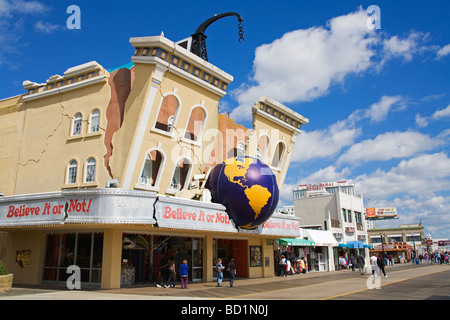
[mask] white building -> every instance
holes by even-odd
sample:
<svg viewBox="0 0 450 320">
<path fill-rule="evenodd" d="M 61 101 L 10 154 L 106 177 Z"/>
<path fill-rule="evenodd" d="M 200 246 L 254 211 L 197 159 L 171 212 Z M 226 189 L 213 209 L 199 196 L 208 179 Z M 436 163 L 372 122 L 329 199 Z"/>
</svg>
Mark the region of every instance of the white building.
<svg viewBox="0 0 450 320">
<path fill-rule="evenodd" d="M 300 218 L 300 227 L 302 228 L 323 230 L 331 232 L 339 245 L 333 248 L 334 262 L 335 266 L 338 267 L 338 256 L 345 255 L 348 259 L 352 253 L 356 257 L 361 251 L 368 260 L 368 240 L 366 223 L 364 215 L 364 206 L 362 194 L 356 195 L 354 185 L 343 181 L 329 182 L 310 185 L 301 185 L 293 191 L 295 215 Z"/>
</svg>

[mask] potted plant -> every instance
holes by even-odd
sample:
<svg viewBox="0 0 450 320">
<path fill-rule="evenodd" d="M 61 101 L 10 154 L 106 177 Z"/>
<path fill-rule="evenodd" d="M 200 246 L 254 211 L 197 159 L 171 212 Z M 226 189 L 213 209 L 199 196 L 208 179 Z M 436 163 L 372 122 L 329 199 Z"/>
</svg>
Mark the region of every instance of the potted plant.
<svg viewBox="0 0 450 320">
<path fill-rule="evenodd" d="M 12 286 L 13 278 L 13 274 L 9 274 L 2 262 L 1 260 L 0 262 L 0 293 L 6 292 L 10 290 Z"/>
</svg>

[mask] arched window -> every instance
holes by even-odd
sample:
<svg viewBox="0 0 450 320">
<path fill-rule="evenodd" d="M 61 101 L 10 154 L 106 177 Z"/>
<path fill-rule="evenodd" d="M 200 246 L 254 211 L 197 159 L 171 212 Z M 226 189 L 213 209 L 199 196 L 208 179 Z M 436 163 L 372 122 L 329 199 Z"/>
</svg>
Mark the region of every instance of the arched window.
<svg viewBox="0 0 450 320">
<path fill-rule="evenodd" d="M 270 141 L 268 136 L 264 134 L 260 136 L 257 147 L 255 157 L 261 160 L 262 161 L 264 161 L 268 150 Z"/>
<path fill-rule="evenodd" d="M 74 117 L 73 119 L 72 126 L 72 136 L 79 135 L 81 134 L 82 117 L 81 113 L 77 113 Z"/>
<path fill-rule="evenodd" d="M 75 184 L 77 180 L 77 172 L 78 164 L 76 160 L 71 160 L 68 166 L 66 182 L 68 184 Z"/>
<path fill-rule="evenodd" d="M 206 120 L 206 111 L 201 107 L 199 106 L 192 109 L 187 126 L 185 133 L 185 138 L 193 141 L 198 141 L 203 131 L 205 122 Z"/>
<path fill-rule="evenodd" d="M 98 109 L 94 109 L 96 110 L 93 110 L 90 116 L 90 122 L 89 131 L 90 133 L 99 131 L 100 119 L 100 112 Z"/>
<path fill-rule="evenodd" d="M 157 184 L 159 173 L 162 167 L 162 163 L 163 157 L 160 151 L 156 150 L 151 150 L 153 151 L 148 152 L 145 157 L 144 164 L 139 180 L 139 184 L 142 184 L 150 186 L 156 186 Z"/>
<path fill-rule="evenodd" d="M 85 182 L 94 182 L 95 180 L 96 164 L 96 160 L 93 158 L 89 158 L 86 164 L 86 171 L 85 178 Z"/>
<path fill-rule="evenodd" d="M 192 167 L 190 161 L 186 158 L 182 158 L 177 162 L 171 181 L 169 188 L 169 189 L 174 190 L 182 190 L 186 187 L 191 167 Z"/>
<path fill-rule="evenodd" d="M 179 101 L 175 96 L 170 94 L 170 95 L 165 96 L 161 104 L 157 119 L 155 124 L 155 128 L 166 132 L 170 132 L 179 107 Z"/>
<path fill-rule="evenodd" d="M 279 169 L 281 165 L 285 149 L 286 148 L 284 143 L 281 140 L 277 145 L 274 153 L 273 156 L 271 164 L 272 167 Z"/>
</svg>

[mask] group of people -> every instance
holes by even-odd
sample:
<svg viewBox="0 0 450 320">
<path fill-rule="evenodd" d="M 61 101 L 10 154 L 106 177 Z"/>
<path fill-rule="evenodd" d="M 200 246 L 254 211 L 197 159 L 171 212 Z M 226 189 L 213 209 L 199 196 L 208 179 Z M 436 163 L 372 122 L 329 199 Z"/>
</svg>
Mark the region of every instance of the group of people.
<svg viewBox="0 0 450 320">
<path fill-rule="evenodd" d="M 160 287 L 164 286 L 166 289 L 170 287 L 175 288 L 176 268 L 175 260 L 171 256 L 170 260 L 166 254 L 161 258 L 160 273 L 156 286 Z M 188 281 L 188 277 L 189 267 L 186 259 L 182 261 L 179 267 L 179 273 L 181 281 L 181 289 L 187 289 Z"/>
<path fill-rule="evenodd" d="M 235 279 L 236 279 L 236 264 L 234 259 L 232 258 L 226 268 L 222 263 L 222 259 L 219 258 L 217 263 L 216 264 L 215 268 L 217 273 L 217 284 L 219 288 L 220 286 L 221 288 L 224 277 L 223 271 L 226 269 L 227 273 L 228 272 L 230 284 L 230 287 L 233 287 Z"/>
<path fill-rule="evenodd" d="M 387 276 L 388 277 L 385 271 L 385 259 L 384 259 L 382 254 L 380 253 L 377 255 L 376 253 L 372 253 L 372 256 L 370 257 L 370 261 L 372 272 L 373 277 L 375 278 L 375 273 L 376 273 L 378 278 L 381 278 L 381 271 L 386 279 Z"/>
<path fill-rule="evenodd" d="M 301 259 L 295 259 L 294 263 L 292 263 L 290 259 L 287 259 L 285 255 L 281 255 L 278 260 L 277 263 L 278 267 L 277 274 L 279 276 L 286 277 L 287 275 L 291 275 L 297 273 L 306 273 L 307 269 L 306 264 L 304 257 L 299 258 Z"/>
<path fill-rule="evenodd" d="M 414 263 L 418 264 L 422 264 L 422 262 L 424 259 L 426 264 L 430 263 L 439 264 L 449 264 L 449 253 L 447 252 L 433 252 L 429 254 L 425 252 L 424 254 L 420 253 L 421 254 L 415 254 L 417 253 L 413 252 L 411 254 L 411 259 Z"/>
</svg>

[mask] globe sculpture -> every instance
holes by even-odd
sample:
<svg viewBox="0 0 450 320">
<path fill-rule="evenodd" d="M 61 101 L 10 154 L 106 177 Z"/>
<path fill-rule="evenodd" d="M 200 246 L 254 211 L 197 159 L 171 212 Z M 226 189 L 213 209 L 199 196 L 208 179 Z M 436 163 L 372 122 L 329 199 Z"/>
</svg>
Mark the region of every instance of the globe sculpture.
<svg viewBox="0 0 450 320">
<path fill-rule="evenodd" d="M 208 179 L 206 186 L 211 192 L 212 201 L 224 205 L 230 218 L 239 227 L 245 229 L 254 229 L 269 219 L 276 208 L 279 198 L 279 191 L 275 176 L 272 170 L 265 164 L 258 159 L 246 156 L 228 159 L 214 167 Z"/>
</svg>

